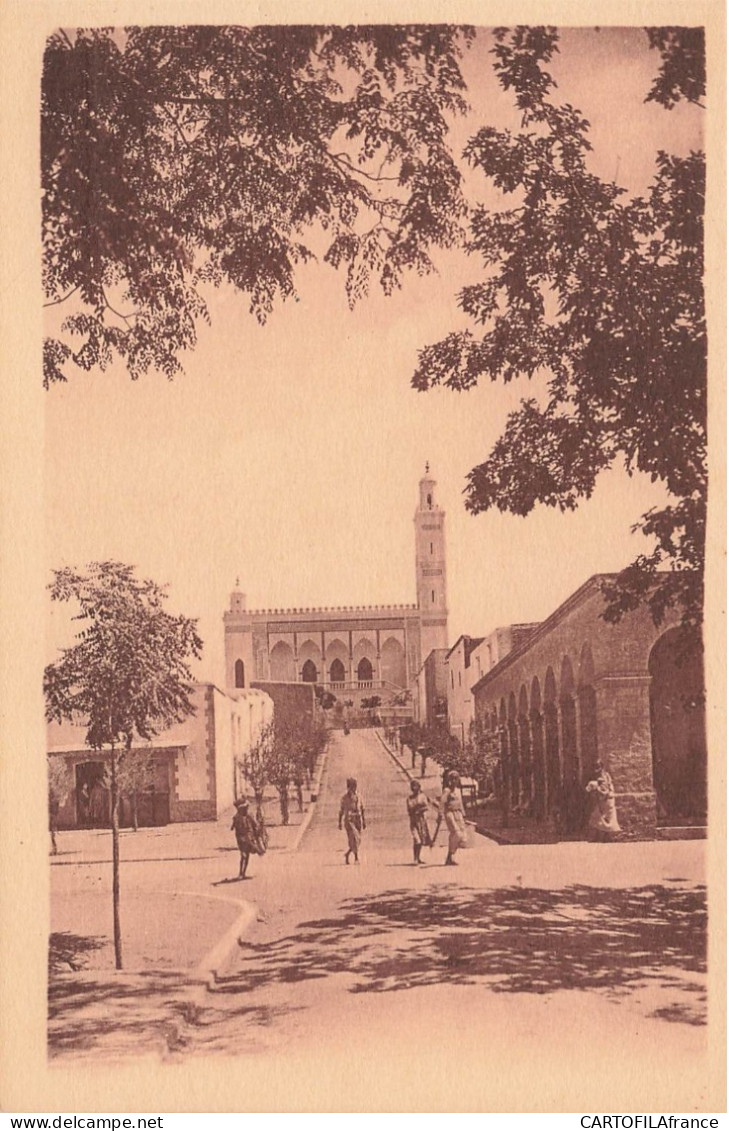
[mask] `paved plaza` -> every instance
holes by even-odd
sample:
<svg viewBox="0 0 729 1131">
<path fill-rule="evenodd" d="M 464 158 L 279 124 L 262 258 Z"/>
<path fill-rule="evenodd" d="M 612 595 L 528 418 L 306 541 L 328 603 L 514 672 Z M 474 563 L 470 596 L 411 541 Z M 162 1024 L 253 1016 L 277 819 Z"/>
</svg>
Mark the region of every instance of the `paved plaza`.
<svg viewBox="0 0 729 1131">
<path fill-rule="evenodd" d="M 659 1048 L 662 1081 L 671 1081 L 660 1110 L 700 1110 L 705 1069 L 706 1023 L 704 843 L 697 841 L 500 846 L 472 832 L 472 845 L 458 854 L 459 868 L 445 868 L 445 829 L 421 866 L 413 865 L 405 805 L 407 779 L 374 730 L 332 735 L 317 805 L 307 827 L 273 828 L 269 853 L 251 860 L 250 879 L 235 883 L 238 862 L 229 820 L 123 834 L 122 909 L 127 971 L 113 972 L 110 944 L 110 835 L 97 832 L 61 834 L 52 872 L 52 927 L 57 960 L 50 993 L 50 1055 L 57 1061 L 115 1061 L 133 1054 L 182 1061 L 209 1054 L 325 1057 L 330 1065 L 354 1047 L 358 1057 L 400 1058 L 412 1048 L 425 1080 L 484 1049 L 484 1109 L 489 1087 L 507 1098 L 527 1073 L 536 1080 L 555 1051 L 605 1082 L 603 1106 L 625 1111 L 649 1078 Z M 348 775 L 357 777 L 367 816 L 360 865 L 344 865 L 345 834 L 337 830 L 338 805 Z M 546 1106 L 565 1103 L 558 1080 L 545 1075 L 553 1092 Z M 438 778 L 430 771 L 423 782 L 428 795 L 437 796 Z"/>
</svg>

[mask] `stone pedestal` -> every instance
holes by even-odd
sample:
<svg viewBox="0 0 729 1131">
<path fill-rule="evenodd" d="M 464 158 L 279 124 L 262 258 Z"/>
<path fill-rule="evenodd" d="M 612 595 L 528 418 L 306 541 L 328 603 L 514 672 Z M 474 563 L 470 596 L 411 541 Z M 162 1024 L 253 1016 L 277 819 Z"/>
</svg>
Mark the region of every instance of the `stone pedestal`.
<svg viewBox="0 0 729 1131">
<path fill-rule="evenodd" d="M 618 819 L 626 836 L 637 839 L 649 839 L 656 836 L 656 798 L 653 781 L 649 696 L 650 675 L 614 675 L 595 681 L 596 706 L 597 756 L 610 773 L 615 787 Z"/>
</svg>

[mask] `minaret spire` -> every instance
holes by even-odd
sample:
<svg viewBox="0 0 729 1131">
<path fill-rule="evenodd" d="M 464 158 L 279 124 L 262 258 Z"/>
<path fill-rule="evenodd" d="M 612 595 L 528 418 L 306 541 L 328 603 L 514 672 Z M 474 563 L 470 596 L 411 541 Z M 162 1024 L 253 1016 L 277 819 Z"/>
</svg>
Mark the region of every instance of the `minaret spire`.
<svg viewBox="0 0 729 1131">
<path fill-rule="evenodd" d="M 417 601 L 421 622 L 421 651 L 423 661 L 432 649 L 446 648 L 448 639 L 447 616 L 445 517 L 443 509 L 436 503 L 436 490 L 437 484 L 430 471 L 430 461 L 425 463 L 425 475 L 420 479 L 418 505 L 415 515 L 415 544 Z"/>
</svg>

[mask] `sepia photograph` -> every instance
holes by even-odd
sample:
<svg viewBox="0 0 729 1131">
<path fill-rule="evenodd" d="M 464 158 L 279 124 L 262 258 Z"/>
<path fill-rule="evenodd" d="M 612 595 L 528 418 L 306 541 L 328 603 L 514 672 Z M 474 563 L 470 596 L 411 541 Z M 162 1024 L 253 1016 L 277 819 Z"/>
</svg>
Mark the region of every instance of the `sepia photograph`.
<svg viewBox="0 0 729 1131">
<path fill-rule="evenodd" d="M 8 709 L 3 820 L 11 874 L 4 882 L 3 972 L 36 1072 L 3 1077 L 17 1110 L 424 1112 L 724 1111 L 724 342 L 721 214 L 706 222 L 723 190 L 723 141 L 708 142 L 723 117 L 723 12 L 719 5 L 610 5 L 576 21 L 576 8 L 431 7 L 329 11 L 225 5 L 40 4 L 23 37 L 29 103 L 16 133 L 25 196 L 11 214 L 39 251 L 2 288 L 31 288 L 23 358 L 6 385 L 32 387 L 5 432 L 13 453 L 2 519 L 17 572 L 3 597 L 4 662 L 30 692 L 13 696 L 29 739 L 18 746 Z"/>
</svg>

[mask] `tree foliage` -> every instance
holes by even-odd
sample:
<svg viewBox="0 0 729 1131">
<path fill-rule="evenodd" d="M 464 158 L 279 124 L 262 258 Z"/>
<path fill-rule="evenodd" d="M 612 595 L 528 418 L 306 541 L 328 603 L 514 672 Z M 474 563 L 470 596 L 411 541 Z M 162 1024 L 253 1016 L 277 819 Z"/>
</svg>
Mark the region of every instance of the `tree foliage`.
<svg viewBox="0 0 729 1131">
<path fill-rule="evenodd" d="M 289 822 L 289 791 L 292 785 L 296 786 L 300 800 L 304 780 L 311 780 L 317 760 L 327 745 L 327 727 L 318 712 L 313 716 L 299 713 L 295 708 L 286 709 L 282 704 L 276 704 L 272 721 L 262 728 L 255 742 L 240 760 L 241 770 L 253 789 L 257 805 L 257 819 L 262 822 L 265 790 L 267 785 L 273 785 L 278 793 L 282 822 L 286 826 Z"/>
<path fill-rule="evenodd" d="M 491 507 L 525 516 L 539 503 L 567 510 L 591 494 L 599 473 L 618 462 L 665 484 L 672 502 L 645 514 L 635 527 L 654 539 L 654 549 L 638 558 L 609 589 L 605 616 L 613 620 L 646 599 L 657 623 L 673 603 L 681 607 L 688 627 L 701 619 L 706 495 L 706 335 L 703 288 L 704 158 L 700 152 L 681 157 L 657 153 L 655 179 L 646 194 L 634 197 L 590 171 L 589 122 L 571 105 L 558 102 L 548 66 L 559 46 L 556 28 L 519 28 L 495 32 L 495 71 L 504 90 L 512 91 L 522 119 L 519 132 L 485 126 L 467 143 L 466 158 L 501 192 L 503 204 L 498 210 L 477 206 L 471 215 L 469 250 L 483 260 L 483 280 L 460 291 L 459 303 L 474 325 L 422 350 L 412 384 L 422 390 L 438 385 L 466 391 L 483 378 L 507 382 L 522 376 L 537 379 L 539 390 L 512 413 L 490 454 L 468 477 L 467 508 L 475 514 Z M 698 35 L 678 35 L 676 29 L 651 29 L 651 43 L 662 52 L 662 70 L 649 96 L 669 107 L 678 98 L 704 92 L 696 76 L 702 43 Z M 685 60 L 687 42 L 694 54 Z"/>
<path fill-rule="evenodd" d="M 658 51 L 661 57 L 661 66 L 646 101 L 655 101 L 670 111 L 682 98 L 701 106 L 706 93 L 705 33 L 702 27 L 653 27 L 647 29 L 650 46 Z"/>
<path fill-rule="evenodd" d="M 472 326 L 422 350 L 413 383 L 420 390 L 440 384 L 463 391 L 481 380 L 535 379 L 535 391 L 509 419 L 490 455 L 468 476 L 467 505 L 474 514 L 492 506 L 524 516 L 538 503 L 569 510 L 592 493 L 599 473 L 619 462 L 664 484 L 672 499 L 636 523 L 653 543 L 607 590 L 609 619 L 647 600 L 656 621 L 677 604 L 689 628 L 701 620 L 706 500 L 706 336 L 703 291 L 704 155 L 657 153 L 655 179 L 644 194 L 633 196 L 591 171 L 590 124 L 574 106 L 560 100 L 550 68 L 560 41 L 554 27 L 496 28 L 493 53 L 496 76 L 522 116 L 516 131 L 485 126 L 468 142 L 464 157 L 503 197 L 493 208 L 466 202 L 450 139 L 451 118 L 467 109 L 460 56 L 474 29 L 452 26 L 183 27 L 78 30 L 51 35 L 44 58 L 42 105 L 44 284 L 49 306 L 71 304 L 61 332 L 44 343 L 44 384 L 123 358 L 132 378 L 156 368 L 171 378 L 179 369 L 181 353 L 193 347 L 211 289 L 226 282 L 247 298 L 251 313 L 264 322 L 278 301 L 296 297 L 296 269 L 314 257 L 343 272 L 350 304 L 363 297 L 374 278 L 389 294 L 408 270 L 430 271 L 432 248 L 458 245 L 468 227 L 468 249 L 484 262 L 481 282 L 462 288 L 458 299 Z M 702 106 L 706 87 L 704 29 L 670 26 L 645 29 L 659 68 L 645 99 L 670 110 L 682 99 Z"/>
<path fill-rule="evenodd" d="M 84 573 L 68 566 L 55 571 L 50 590 L 52 601 L 75 603 L 78 610 L 75 618 L 83 623 L 75 644 L 61 651 L 61 659 L 45 668 L 44 689 L 48 721 L 83 720 L 88 744 L 97 749 L 112 745 L 130 750 L 134 739 L 146 741 L 168 726 L 182 720 L 194 710 L 190 701 L 193 685 L 189 662 L 200 656 L 202 646 L 194 620 L 165 611 L 166 590 L 152 580 L 136 578 L 134 568 L 116 561 L 92 562 Z"/>
<path fill-rule="evenodd" d="M 447 143 L 447 116 L 465 110 L 459 56 L 473 34 L 468 28 L 435 26 L 165 27 L 63 31 L 50 36 L 45 53 L 42 92 L 42 151 L 44 284 L 49 306 L 73 297 L 80 309 L 65 319 L 62 336 L 46 340 L 44 384 L 66 379 L 70 368 L 105 368 L 116 354 L 123 358 L 133 378 L 155 368 L 172 377 L 180 368 L 180 353 L 195 345 L 199 319 L 208 319 L 205 292 L 225 281 L 247 297 L 251 312 L 263 323 L 278 300 L 295 297 L 295 267 L 320 252 L 325 262 L 344 271 L 350 304 L 366 294 L 372 277 L 389 293 L 407 270 L 431 271 L 430 249 L 457 243 L 464 206 L 459 173 Z"/>
</svg>

